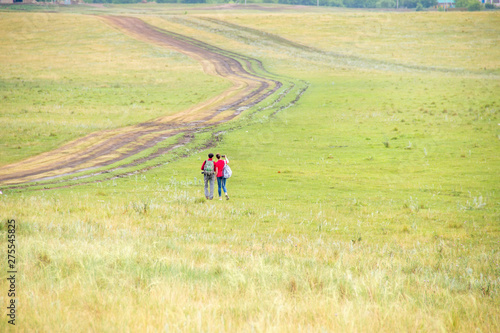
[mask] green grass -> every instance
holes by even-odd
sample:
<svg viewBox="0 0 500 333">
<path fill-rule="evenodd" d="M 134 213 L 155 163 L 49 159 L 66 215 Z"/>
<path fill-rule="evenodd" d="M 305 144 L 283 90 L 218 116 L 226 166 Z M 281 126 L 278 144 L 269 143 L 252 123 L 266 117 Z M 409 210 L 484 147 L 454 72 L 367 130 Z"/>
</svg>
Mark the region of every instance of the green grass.
<svg viewBox="0 0 500 333">
<path fill-rule="evenodd" d="M 0 127 L 0 164 L 7 164 L 58 147 L 63 143 L 95 131 L 123 127 L 180 111 L 218 94 L 230 85 L 224 80 L 206 75 L 199 64 L 184 55 L 135 40 L 106 25 L 97 17 L 49 14 L 37 14 L 1 13 L 3 32 L 0 40 L 5 51 L 0 56 L 2 67 L 0 75 L 0 92 L 2 123 Z"/>
<path fill-rule="evenodd" d="M 186 152 L 191 156 L 169 163 L 144 173 L 109 181 L 49 191 L 8 192 L 0 197 L 2 219 L 15 218 L 18 223 L 19 277 L 19 330 L 96 331 L 224 331 L 415 331 L 500 331 L 500 257 L 498 247 L 500 232 L 498 92 L 498 62 L 490 57 L 487 75 L 466 61 L 444 66 L 438 58 L 403 61 L 406 49 L 393 57 L 381 57 L 385 67 L 376 69 L 378 55 L 351 62 L 336 55 L 301 49 L 272 36 L 258 40 L 254 31 L 221 26 L 189 15 L 186 19 L 150 17 L 149 22 L 262 60 L 270 72 L 310 82 L 308 90 L 295 106 L 274 114 L 262 112 L 220 128 L 227 131 L 214 149 Z M 199 168 L 209 150 L 228 154 L 234 175 L 227 183 L 231 201 L 204 201 Z M 279 21 L 272 27 L 267 14 L 247 16 L 240 13 L 217 18 L 262 29 L 273 28 L 272 33 L 303 44 L 297 21 Z M 416 17 L 426 23 L 429 48 L 420 51 L 428 55 L 437 48 L 455 58 L 456 42 L 430 32 L 444 23 L 441 16 L 424 14 Z M 388 23 L 373 42 L 382 45 L 381 50 L 399 50 L 386 31 L 404 26 L 399 14 L 383 13 Z M 480 29 L 496 30 L 495 13 L 482 17 L 468 42 L 485 45 Z M 298 21 L 333 29 L 337 22 L 323 23 L 324 15 L 294 15 Z M 317 31 L 308 40 L 308 46 L 327 51 Z M 446 13 L 446 20 L 474 19 L 476 14 Z M 362 21 L 343 18 L 344 29 L 357 29 Z M 461 50 L 463 56 L 471 58 L 485 49 Z M 0 246 L 5 248 L 5 223 L 1 223 Z M 6 290 L 5 272 L 1 272 L 0 290 Z M 374 17 L 362 12 L 359 16 L 371 23 Z M 7 329 L 6 319 L 0 321 L 1 330 Z M 449 71 L 436 70 L 432 67 L 446 67 Z M 103 101 L 110 91 L 102 90 Z M 181 76 L 183 66 L 174 69 Z"/>
<path fill-rule="evenodd" d="M 310 14 L 226 15 L 219 15 L 218 18 L 245 27 L 256 28 L 268 33 L 275 34 L 307 46 L 312 46 L 324 51 L 343 54 L 349 57 L 360 57 L 393 62 L 406 65 L 427 66 L 450 69 L 478 70 L 487 73 L 493 72 L 498 74 L 498 57 L 500 53 L 497 47 L 500 22 L 500 14 L 488 12 L 476 13 L 453 13 L 445 14 L 437 12 L 421 13 L 377 13 L 356 11 L 333 14 Z M 308 26 L 304 29 L 296 29 L 297 26 Z"/>
</svg>

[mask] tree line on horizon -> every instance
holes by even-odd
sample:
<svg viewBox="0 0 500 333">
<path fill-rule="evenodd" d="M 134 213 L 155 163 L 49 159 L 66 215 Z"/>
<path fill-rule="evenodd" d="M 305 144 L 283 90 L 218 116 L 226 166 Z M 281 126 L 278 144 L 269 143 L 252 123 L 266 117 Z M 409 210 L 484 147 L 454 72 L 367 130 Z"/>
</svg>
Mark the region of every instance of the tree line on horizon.
<svg viewBox="0 0 500 333">
<path fill-rule="evenodd" d="M 438 0 L 318 0 L 292 0 L 247 0 L 247 3 L 270 3 L 283 4 L 298 5 L 315 6 L 319 4 L 319 6 L 341 7 L 352 8 L 418 8 L 416 7 L 428 8 L 436 5 Z M 154 0 L 158 3 L 184 3 L 188 4 L 199 3 L 211 3 L 215 4 L 220 3 L 235 3 L 231 0 Z M 143 0 L 85 0 L 85 2 L 90 3 L 136 3 L 143 2 Z M 244 0 L 240 0 L 242 3 Z"/>
</svg>

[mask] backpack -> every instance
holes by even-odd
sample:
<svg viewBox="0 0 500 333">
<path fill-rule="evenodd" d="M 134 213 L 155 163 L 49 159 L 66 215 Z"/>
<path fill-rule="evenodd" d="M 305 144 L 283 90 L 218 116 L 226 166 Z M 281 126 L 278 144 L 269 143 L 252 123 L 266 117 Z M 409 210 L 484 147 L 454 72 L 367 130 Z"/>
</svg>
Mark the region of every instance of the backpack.
<svg viewBox="0 0 500 333">
<path fill-rule="evenodd" d="M 226 163 L 223 169 L 223 178 L 226 178 L 227 179 L 231 177 L 232 173 L 232 171 L 227 163 Z"/>
<path fill-rule="evenodd" d="M 203 173 L 206 175 L 214 175 L 214 162 L 209 160 L 206 160 L 205 163 Z"/>
</svg>

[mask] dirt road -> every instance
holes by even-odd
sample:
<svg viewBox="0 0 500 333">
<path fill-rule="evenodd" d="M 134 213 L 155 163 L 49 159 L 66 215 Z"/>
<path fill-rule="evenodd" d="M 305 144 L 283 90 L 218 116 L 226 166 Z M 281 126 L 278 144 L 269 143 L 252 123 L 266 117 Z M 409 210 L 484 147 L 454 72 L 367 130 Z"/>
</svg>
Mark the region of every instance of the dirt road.
<svg viewBox="0 0 500 333">
<path fill-rule="evenodd" d="M 234 118 L 246 109 L 264 100 L 282 86 L 281 82 L 266 77 L 260 73 L 265 73 L 261 63 L 257 60 L 217 48 L 200 41 L 154 27 L 137 18 L 118 16 L 102 17 L 104 22 L 135 38 L 183 53 L 200 62 L 206 73 L 223 77 L 231 82 L 232 86 L 221 94 L 196 106 L 175 114 L 132 126 L 93 133 L 68 143 L 57 149 L 0 168 L 0 185 L 21 184 L 69 175 L 82 171 L 100 168 L 132 157 L 175 135 L 184 134 L 183 139 L 175 145 L 177 147 L 190 141 L 193 132 L 202 128 L 226 122 Z M 142 156 L 127 164 L 142 163 L 172 149 L 173 145 L 146 157 Z"/>
</svg>

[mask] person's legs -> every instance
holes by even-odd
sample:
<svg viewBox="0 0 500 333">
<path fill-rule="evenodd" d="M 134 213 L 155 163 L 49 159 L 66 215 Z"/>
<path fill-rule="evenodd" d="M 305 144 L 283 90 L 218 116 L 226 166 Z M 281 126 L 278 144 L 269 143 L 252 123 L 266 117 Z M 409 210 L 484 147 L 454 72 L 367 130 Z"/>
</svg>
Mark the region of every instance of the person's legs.
<svg viewBox="0 0 500 333">
<path fill-rule="evenodd" d="M 212 200 L 214 195 L 214 180 L 215 176 L 213 175 L 211 175 L 210 178 L 209 183 L 210 181 L 210 190 L 209 199 Z"/>
<path fill-rule="evenodd" d="M 221 186 L 225 194 L 226 192 L 227 194 L 226 183 L 227 179 L 225 178 L 223 178 L 222 181 L 222 186 Z"/>
<path fill-rule="evenodd" d="M 221 194 L 222 180 L 223 179 L 225 178 L 221 177 L 217 177 L 218 191 L 219 197 L 220 199 L 222 192 Z"/>
<path fill-rule="evenodd" d="M 204 177 L 204 190 L 205 196 L 208 200 L 209 199 L 208 184 L 210 177 L 209 176 L 205 174 Z M 212 182 L 212 197 L 213 195 L 213 180 Z"/>
<path fill-rule="evenodd" d="M 227 179 L 226 178 L 222 178 L 222 186 L 221 186 L 225 194 L 227 200 L 229 200 L 229 197 L 227 193 L 226 183 Z"/>
</svg>

